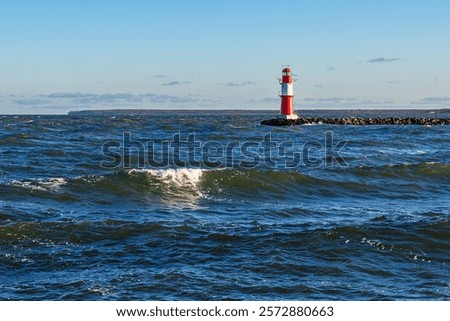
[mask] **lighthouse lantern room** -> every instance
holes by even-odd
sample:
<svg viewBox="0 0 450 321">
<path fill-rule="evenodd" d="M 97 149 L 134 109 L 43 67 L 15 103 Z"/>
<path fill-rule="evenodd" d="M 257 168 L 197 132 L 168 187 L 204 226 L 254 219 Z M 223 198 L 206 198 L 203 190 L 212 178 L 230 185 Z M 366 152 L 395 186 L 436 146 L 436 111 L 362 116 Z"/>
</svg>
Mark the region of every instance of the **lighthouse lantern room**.
<svg viewBox="0 0 450 321">
<path fill-rule="evenodd" d="M 280 80 L 281 87 L 281 91 L 279 95 L 281 99 L 281 104 L 280 117 L 286 119 L 294 119 L 292 120 L 298 119 L 298 115 L 294 112 L 293 101 L 294 94 L 293 87 L 293 83 L 292 72 L 289 67 L 285 67 L 282 71 L 282 77 Z"/>
</svg>

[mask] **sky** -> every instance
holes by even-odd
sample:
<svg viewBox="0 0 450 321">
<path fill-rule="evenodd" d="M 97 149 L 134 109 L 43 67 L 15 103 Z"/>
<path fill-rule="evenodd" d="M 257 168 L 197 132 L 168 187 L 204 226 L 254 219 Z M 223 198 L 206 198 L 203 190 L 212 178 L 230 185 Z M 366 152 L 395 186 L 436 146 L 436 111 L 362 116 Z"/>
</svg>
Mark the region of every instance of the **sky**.
<svg viewBox="0 0 450 321">
<path fill-rule="evenodd" d="M 59 114 L 74 110 L 130 108 L 165 109 L 279 109 L 279 79 L 283 65 L 290 65 L 296 78 L 294 103 L 296 110 L 318 108 L 450 108 L 450 1 L 424 0 L 338 0 L 281 0 L 277 1 L 197 0 L 184 1 L 172 0 L 103 0 L 52 1 L 0 0 L 0 114 Z"/>
</svg>

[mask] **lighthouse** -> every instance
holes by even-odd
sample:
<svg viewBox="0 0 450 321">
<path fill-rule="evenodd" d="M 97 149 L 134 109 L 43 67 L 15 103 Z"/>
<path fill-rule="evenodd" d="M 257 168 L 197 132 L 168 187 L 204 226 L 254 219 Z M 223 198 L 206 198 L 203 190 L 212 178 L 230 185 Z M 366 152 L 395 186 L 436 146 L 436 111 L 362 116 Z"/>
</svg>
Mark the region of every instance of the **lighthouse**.
<svg viewBox="0 0 450 321">
<path fill-rule="evenodd" d="M 293 88 L 293 83 L 292 72 L 289 67 L 285 67 L 282 71 L 282 78 L 280 79 L 281 91 L 279 95 L 281 99 L 280 118 L 289 119 L 295 120 L 298 119 L 298 115 L 294 113 L 293 102 L 294 93 Z"/>
</svg>

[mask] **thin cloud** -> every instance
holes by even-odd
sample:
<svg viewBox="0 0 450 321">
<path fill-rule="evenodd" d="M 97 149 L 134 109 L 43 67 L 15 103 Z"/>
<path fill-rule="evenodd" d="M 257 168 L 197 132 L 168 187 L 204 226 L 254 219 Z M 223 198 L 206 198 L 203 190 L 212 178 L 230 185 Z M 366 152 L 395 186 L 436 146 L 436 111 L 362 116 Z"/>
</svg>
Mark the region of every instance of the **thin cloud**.
<svg viewBox="0 0 450 321">
<path fill-rule="evenodd" d="M 361 105 L 390 105 L 394 104 L 394 101 L 390 99 L 386 99 L 382 100 L 365 100 L 360 102 Z"/>
<path fill-rule="evenodd" d="M 359 108 L 363 109 L 372 108 L 391 108 L 397 106 L 397 103 L 391 98 L 386 98 L 378 100 L 361 100 L 355 97 L 319 97 L 315 98 L 307 97 L 301 100 L 301 104 L 310 108 Z"/>
<path fill-rule="evenodd" d="M 190 81 L 171 81 L 171 82 L 160 84 L 163 86 L 179 86 L 191 83 Z"/>
<path fill-rule="evenodd" d="M 138 96 L 143 98 L 145 102 L 154 103 L 195 103 L 201 101 L 201 96 L 197 95 L 177 96 L 173 95 L 161 94 L 163 95 L 152 93 L 143 93 L 145 94 L 141 94 Z"/>
<path fill-rule="evenodd" d="M 164 95 L 159 95 L 151 93 L 145 94 L 146 97 L 148 102 L 153 103 L 194 103 L 199 101 L 199 98 L 197 98 L 187 95 L 189 96 L 184 96 Z"/>
<path fill-rule="evenodd" d="M 347 97 L 320 97 L 314 98 L 310 97 L 306 97 L 301 100 L 301 104 L 303 104 L 306 106 L 317 108 L 345 107 L 352 105 L 359 104 L 359 100 L 357 98 L 353 97 L 345 98 Z"/>
<path fill-rule="evenodd" d="M 91 104 L 110 103 L 110 104 L 118 102 L 140 102 L 141 100 L 138 96 L 128 93 L 101 94 L 83 93 L 76 92 L 74 93 L 54 93 L 46 96 L 47 98 L 68 100 L 72 100 L 73 103 L 80 104 Z"/>
<path fill-rule="evenodd" d="M 238 83 L 234 83 L 230 82 L 225 84 L 226 86 L 233 87 L 238 87 L 250 85 L 256 84 L 256 82 L 248 81 L 244 81 L 246 82 Z"/>
<path fill-rule="evenodd" d="M 323 98 L 315 98 L 307 97 L 303 99 L 303 101 L 310 102 L 326 102 L 337 103 L 341 103 L 347 100 L 346 98 L 337 97 Z"/>
<path fill-rule="evenodd" d="M 267 97 L 262 99 L 256 101 L 256 102 L 261 103 L 279 103 L 280 101 L 280 99 L 278 98 L 271 97 Z"/>
<path fill-rule="evenodd" d="M 159 74 L 157 75 L 153 75 L 153 78 L 162 78 L 160 79 L 165 78 L 168 76 L 163 74 Z"/>
<path fill-rule="evenodd" d="M 331 66 L 327 68 L 326 71 L 333 71 L 337 69 L 333 66 Z"/>
<path fill-rule="evenodd" d="M 441 104 L 450 104 L 450 97 L 426 97 L 416 101 L 411 102 L 413 103 L 411 104 L 434 104 L 432 105 Z"/>
<path fill-rule="evenodd" d="M 377 57 L 379 58 L 375 58 L 367 60 L 367 63 L 378 63 L 393 62 L 402 60 L 402 59 L 398 57 L 392 58 Z"/>
<path fill-rule="evenodd" d="M 68 101 L 74 104 L 120 104 L 147 103 L 191 103 L 199 101 L 200 98 L 192 95 L 180 96 L 150 93 L 135 94 L 127 93 L 110 93 L 102 94 L 82 93 L 77 92 L 73 93 L 54 93 L 43 96 L 49 99 L 60 101 Z"/>
<path fill-rule="evenodd" d="M 15 104 L 27 106 L 38 105 L 42 105 L 51 104 L 51 102 L 50 100 L 36 99 L 19 99 L 14 101 Z"/>
</svg>

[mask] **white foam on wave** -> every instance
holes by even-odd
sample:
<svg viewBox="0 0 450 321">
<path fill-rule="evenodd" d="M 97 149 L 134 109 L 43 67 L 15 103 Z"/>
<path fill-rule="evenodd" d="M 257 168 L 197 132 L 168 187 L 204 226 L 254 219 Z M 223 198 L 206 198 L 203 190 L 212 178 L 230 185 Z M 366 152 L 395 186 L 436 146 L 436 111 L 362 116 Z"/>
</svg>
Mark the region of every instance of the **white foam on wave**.
<svg viewBox="0 0 450 321">
<path fill-rule="evenodd" d="M 20 187 L 32 190 L 47 191 L 58 191 L 63 185 L 67 184 L 67 180 L 63 178 L 51 178 L 47 179 L 43 179 L 27 180 L 22 181 L 16 180 L 12 180 L 10 184 L 13 186 Z"/>
<path fill-rule="evenodd" d="M 176 185 L 180 187 L 187 186 L 197 187 L 200 182 L 205 169 L 191 168 L 177 168 L 175 169 L 133 169 L 129 171 L 129 174 L 137 173 L 142 172 L 149 174 L 148 175 L 156 178 L 162 182 Z"/>
<path fill-rule="evenodd" d="M 200 185 L 202 177 L 206 170 L 207 169 L 179 168 L 175 169 L 133 169 L 128 172 L 129 175 L 138 175 L 143 173 L 148 176 L 150 184 L 155 186 L 149 188 L 155 188 L 163 192 L 165 196 L 160 200 L 170 207 L 197 207 L 197 201 L 200 199 L 205 198 Z M 150 202 L 154 203 L 154 198 L 152 197 Z"/>
<path fill-rule="evenodd" d="M 153 176 L 160 178 L 163 182 L 173 183 L 180 186 L 187 186 L 185 185 L 197 186 L 201 180 L 204 170 L 198 169 L 178 168 L 180 169 L 153 170 L 150 170 L 149 173 Z"/>
<path fill-rule="evenodd" d="M 83 176 L 79 176 L 75 177 L 75 179 L 89 184 L 93 184 L 97 183 L 106 179 L 105 176 L 99 175 L 101 176 L 89 175 L 81 175 Z"/>
</svg>

